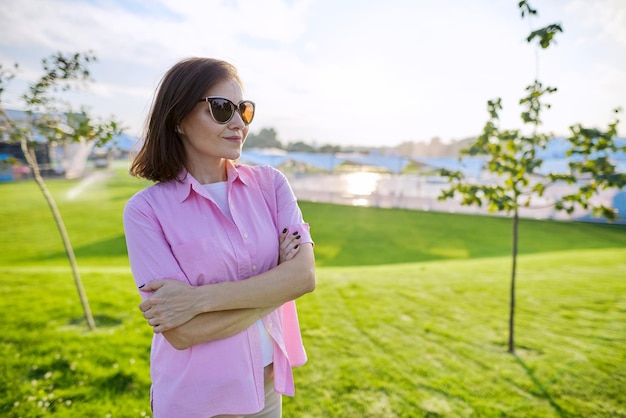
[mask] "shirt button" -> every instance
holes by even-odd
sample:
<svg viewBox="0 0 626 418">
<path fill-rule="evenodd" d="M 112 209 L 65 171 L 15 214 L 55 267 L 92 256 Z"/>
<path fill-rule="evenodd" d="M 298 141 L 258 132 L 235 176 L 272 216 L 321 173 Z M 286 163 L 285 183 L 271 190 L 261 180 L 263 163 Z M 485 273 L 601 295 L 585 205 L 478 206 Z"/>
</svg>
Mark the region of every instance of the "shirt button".
<svg viewBox="0 0 626 418">
<path fill-rule="evenodd" d="M 252 271 L 256 271 L 257 267 L 258 266 L 254 265 L 252 267 Z"/>
<path fill-rule="evenodd" d="M 244 239 L 247 239 L 248 238 L 248 234 L 246 233 L 243 234 Z"/>
</svg>

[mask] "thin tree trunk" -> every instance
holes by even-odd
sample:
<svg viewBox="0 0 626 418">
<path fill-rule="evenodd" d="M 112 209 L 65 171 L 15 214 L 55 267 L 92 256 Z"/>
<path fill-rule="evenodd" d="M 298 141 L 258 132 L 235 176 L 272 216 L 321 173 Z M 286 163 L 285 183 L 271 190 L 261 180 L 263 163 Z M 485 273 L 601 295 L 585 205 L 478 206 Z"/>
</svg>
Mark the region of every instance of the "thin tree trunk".
<svg viewBox="0 0 626 418">
<path fill-rule="evenodd" d="M 508 353 L 515 353 L 514 334 L 515 301 L 515 290 L 516 268 L 516 262 L 518 242 L 518 222 L 519 218 L 517 206 L 514 211 L 513 222 L 513 244 L 512 257 L 513 261 L 512 266 L 510 293 L 510 304 L 509 327 Z"/>
<path fill-rule="evenodd" d="M 54 199 L 41 176 L 39 168 L 34 152 L 29 148 L 25 137 L 22 137 L 20 142 L 23 153 L 33 173 L 34 178 L 45 198 L 48 204 L 58 228 L 72 269 L 74 279 L 85 316 L 87 324 L 90 330 L 94 330 L 96 326 L 92 315 L 88 301 L 79 272 L 74 252 L 66 229 L 60 213 Z"/>
</svg>

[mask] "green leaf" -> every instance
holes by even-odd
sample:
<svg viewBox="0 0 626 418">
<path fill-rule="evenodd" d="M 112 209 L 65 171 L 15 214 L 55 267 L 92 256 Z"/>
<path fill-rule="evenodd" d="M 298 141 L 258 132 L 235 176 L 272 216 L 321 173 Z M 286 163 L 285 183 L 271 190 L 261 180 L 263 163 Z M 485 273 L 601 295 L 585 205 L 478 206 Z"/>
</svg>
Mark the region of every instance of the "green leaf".
<svg viewBox="0 0 626 418">
<path fill-rule="evenodd" d="M 559 24 L 552 24 L 534 31 L 527 37 L 527 42 L 532 42 L 534 38 L 538 38 L 539 45 L 544 49 L 548 48 L 553 40 L 555 34 L 563 31 Z"/>
</svg>

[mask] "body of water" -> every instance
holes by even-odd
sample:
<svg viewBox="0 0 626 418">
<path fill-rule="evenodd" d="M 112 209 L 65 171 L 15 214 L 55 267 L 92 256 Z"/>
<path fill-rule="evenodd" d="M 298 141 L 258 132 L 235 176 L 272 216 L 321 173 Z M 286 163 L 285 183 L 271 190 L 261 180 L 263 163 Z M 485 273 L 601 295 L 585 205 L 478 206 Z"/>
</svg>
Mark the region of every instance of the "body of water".
<svg viewBox="0 0 626 418">
<path fill-rule="evenodd" d="M 286 173 L 294 192 L 299 200 L 348 205 L 433 211 L 478 214 L 489 214 L 485 207 L 471 206 L 462 206 L 458 200 L 439 201 L 438 197 L 442 190 L 449 187 L 445 179 L 440 177 L 399 174 L 392 174 L 359 171 L 358 172 L 323 174 Z M 570 220 L 585 216 L 588 213 L 580 208 L 571 215 L 555 211 L 553 204 L 556 198 L 570 192 L 573 188 L 567 185 L 556 185 L 549 188 L 542 198 L 534 197 L 531 206 L 520 208 L 520 216 L 528 218 Z M 594 200 L 610 206 L 618 190 L 606 190 Z M 498 215 L 505 215 L 505 213 L 492 213 Z"/>
</svg>

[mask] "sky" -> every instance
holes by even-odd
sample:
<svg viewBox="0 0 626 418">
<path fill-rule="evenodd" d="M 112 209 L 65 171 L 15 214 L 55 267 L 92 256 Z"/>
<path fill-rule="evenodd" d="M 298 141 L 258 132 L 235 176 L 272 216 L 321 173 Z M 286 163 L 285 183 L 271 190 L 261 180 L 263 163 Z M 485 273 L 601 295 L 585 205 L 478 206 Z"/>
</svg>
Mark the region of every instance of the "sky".
<svg viewBox="0 0 626 418">
<path fill-rule="evenodd" d="M 121 119 L 129 135 L 140 136 L 157 86 L 165 71 L 178 61 L 194 55 L 224 59 L 236 66 L 243 80 L 245 97 L 256 102 L 257 112 L 250 132 L 273 127 L 284 144 L 300 140 L 313 145 L 393 146 L 408 141 L 428 141 L 437 136 L 445 143 L 478 135 L 488 119 L 486 103 L 489 99 L 502 98 L 501 129 L 521 128 L 519 100 L 535 79 L 559 90 L 545 100 L 552 106 L 544 115 L 542 131 L 567 136 L 570 126 L 577 123 L 604 128 L 615 119 L 614 108 L 626 108 L 626 0 L 530 0 L 540 15 L 531 19 L 521 19 L 517 0 L 63 0 L 0 0 L 0 64 L 5 68 L 19 62 L 21 70 L 2 96 L 3 107 L 21 109 L 20 95 L 41 73 L 41 59 L 57 52 L 67 53 L 93 51 L 99 60 L 90 67 L 95 82 L 68 98 L 75 106 L 86 105 L 95 116 Z M 564 30 L 551 48 L 542 51 L 525 41 L 532 30 L 557 22 Z M 619 131 L 620 137 L 626 135 L 625 121 Z"/>
</svg>

